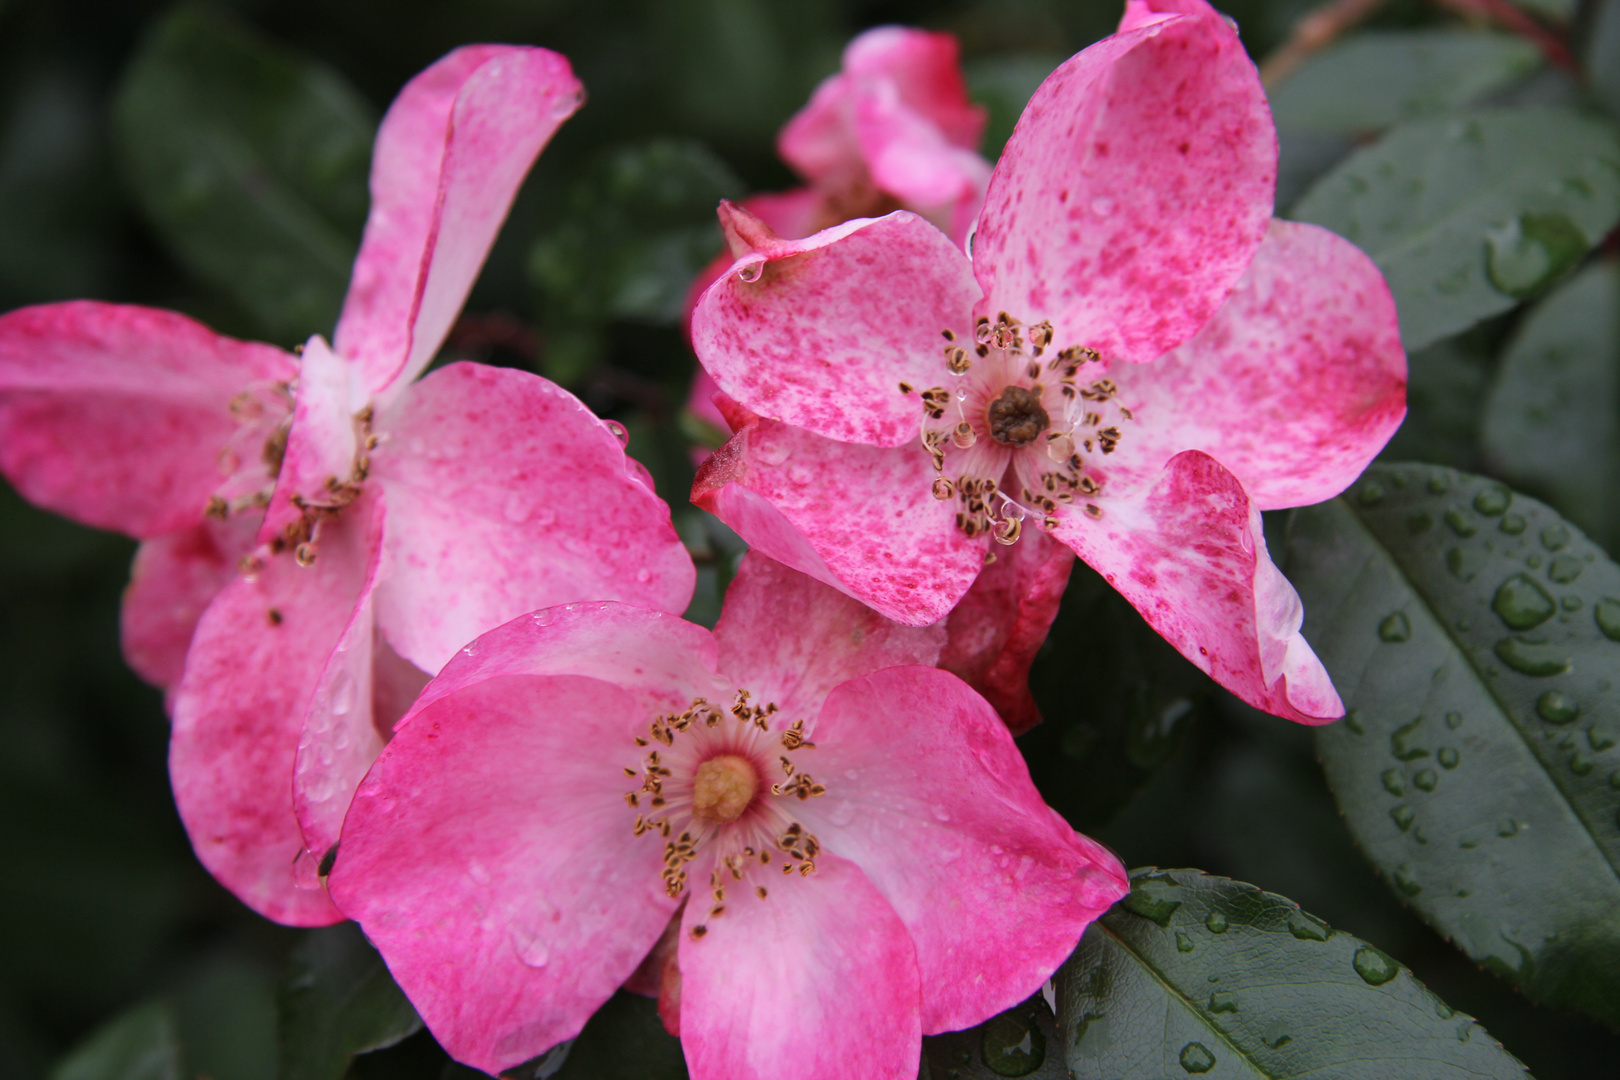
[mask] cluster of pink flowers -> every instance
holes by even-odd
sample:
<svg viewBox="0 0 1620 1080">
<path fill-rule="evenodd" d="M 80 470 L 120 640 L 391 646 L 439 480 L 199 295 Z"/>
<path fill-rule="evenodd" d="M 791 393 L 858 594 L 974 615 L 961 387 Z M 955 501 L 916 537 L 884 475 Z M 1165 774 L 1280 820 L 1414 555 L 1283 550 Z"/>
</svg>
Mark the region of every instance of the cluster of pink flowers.
<svg viewBox="0 0 1620 1080">
<path fill-rule="evenodd" d="M 296 352 L 230 339 L 172 312 L 80 301 L 0 317 L 0 470 L 34 503 L 141 540 L 122 621 L 129 663 L 167 693 L 174 795 L 199 858 L 228 889 L 269 918 L 299 926 L 357 919 L 440 1042 L 461 1062 L 498 1072 L 566 1040 L 621 985 L 654 994 L 696 1077 L 914 1077 L 922 1035 L 974 1025 L 1036 992 L 1095 918 L 1128 889 L 1123 866 L 1042 804 L 1012 736 L 1039 719 L 1025 682 L 1077 555 L 1106 576 L 1190 660 L 1247 702 L 1308 724 L 1343 712 L 1329 679 L 1300 634 L 1300 600 L 1267 556 L 1259 511 L 1316 502 L 1344 490 L 1404 415 L 1405 364 L 1388 289 L 1366 256 L 1326 231 L 1271 219 L 1276 139 L 1257 75 L 1229 25 L 1200 0 L 1130 0 L 1120 31 L 1068 60 L 1037 91 L 995 169 L 973 152 L 982 130 L 948 36 L 887 27 L 863 35 L 782 135 L 781 152 L 810 186 L 720 209 L 730 252 L 695 294 L 690 333 L 730 439 L 702 467 L 692 497 L 750 544 L 714 633 L 682 620 L 695 573 L 646 472 L 624 453 L 623 431 L 538 375 L 462 362 L 429 371 L 532 161 L 583 99 L 566 59 L 540 48 L 461 48 L 410 81 L 383 120 L 374 155 L 371 212 L 339 325 Z"/>
</svg>

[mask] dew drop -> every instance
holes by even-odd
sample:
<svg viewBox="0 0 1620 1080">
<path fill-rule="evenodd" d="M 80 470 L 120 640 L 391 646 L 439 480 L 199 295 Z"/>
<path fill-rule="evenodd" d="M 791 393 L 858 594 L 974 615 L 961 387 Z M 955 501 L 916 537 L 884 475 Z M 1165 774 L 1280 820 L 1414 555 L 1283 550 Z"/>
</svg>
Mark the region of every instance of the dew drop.
<svg viewBox="0 0 1620 1080">
<path fill-rule="evenodd" d="M 1412 633 L 1409 619 L 1404 612 L 1397 612 L 1388 616 L 1380 622 L 1378 629 L 1378 635 L 1381 640 L 1392 643 L 1398 643 L 1408 641 Z"/>
<path fill-rule="evenodd" d="M 549 948 L 543 936 L 514 922 L 509 928 L 508 937 L 518 958 L 525 966 L 536 969 L 543 968 L 549 963 Z"/>
<path fill-rule="evenodd" d="M 791 447 L 786 442 L 773 442 L 761 447 L 759 454 L 760 461 L 769 466 L 778 466 L 788 459 L 792 453 Z"/>
<path fill-rule="evenodd" d="M 1396 760 L 1409 761 L 1428 756 L 1430 751 L 1418 743 L 1419 734 L 1425 719 L 1422 715 L 1409 723 L 1397 728 L 1391 735 L 1391 751 Z"/>
<path fill-rule="evenodd" d="M 1179 891 L 1173 883 L 1162 878 L 1146 877 L 1133 881 L 1132 890 L 1120 902 L 1121 906 L 1131 913 L 1154 922 L 1162 927 L 1167 927 L 1172 916 L 1181 905 L 1181 901 L 1173 896 Z"/>
<path fill-rule="evenodd" d="M 1493 650 L 1498 658 L 1515 671 L 1537 677 L 1549 677 L 1559 675 L 1569 671 L 1571 665 L 1568 657 L 1552 646 L 1521 641 L 1514 637 L 1497 642 Z"/>
<path fill-rule="evenodd" d="M 1227 931 L 1229 924 L 1227 915 L 1223 911 L 1213 910 L 1206 916 L 1205 927 L 1212 933 L 1223 934 Z"/>
<path fill-rule="evenodd" d="M 643 584 L 650 582 L 652 575 L 651 571 L 646 567 L 641 567 L 636 572 L 635 577 L 638 583 Z"/>
<path fill-rule="evenodd" d="M 1031 1017 L 1010 1010 L 995 1017 L 984 1025 L 981 1035 L 980 1054 L 982 1062 L 998 1076 L 1021 1077 L 1034 1072 L 1045 1062 L 1045 1036 Z"/>
<path fill-rule="evenodd" d="M 1464 511 L 1454 507 L 1446 512 L 1445 519 L 1448 525 L 1457 536 L 1467 539 L 1477 534 L 1477 526 L 1473 518 Z"/>
<path fill-rule="evenodd" d="M 763 260 L 747 263 L 738 269 L 737 274 L 739 280 L 748 283 L 757 282 L 762 275 L 763 265 Z"/>
<path fill-rule="evenodd" d="M 1391 768 L 1383 771 L 1380 778 L 1384 789 L 1390 794 L 1397 797 L 1404 794 L 1404 784 L 1401 770 L 1397 768 Z"/>
<path fill-rule="evenodd" d="M 1408 531 L 1412 536 L 1420 535 L 1432 527 L 1434 523 L 1433 516 L 1425 512 L 1419 512 L 1408 516 L 1406 523 Z"/>
<path fill-rule="evenodd" d="M 1582 560 L 1571 554 L 1564 554 L 1554 558 L 1548 566 L 1547 575 L 1549 579 L 1558 584 L 1568 584 L 1574 582 L 1580 575 L 1584 567 Z"/>
<path fill-rule="evenodd" d="M 1620 641 L 1620 602 L 1611 598 L 1605 598 L 1597 603 L 1594 608 L 1594 615 L 1597 625 L 1604 636 L 1613 641 Z"/>
<path fill-rule="evenodd" d="M 1403 832 L 1409 831 L 1415 819 L 1415 810 L 1407 804 L 1403 804 L 1391 810 L 1391 816 L 1398 828 Z"/>
<path fill-rule="evenodd" d="M 1543 528 L 1540 534 L 1540 540 L 1544 548 L 1549 551 L 1554 552 L 1561 550 L 1569 542 L 1570 534 L 1567 527 L 1558 523 L 1553 523 Z"/>
<path fill-rule="evenodd" d="M 1239 1009 L 1239 1004 L 1237 994 L 1226 991 L 1221 991 L 1212 994 L 1209 999 L 1207 1009 L 1213 1013 L 1236 1013 Z"/>
<path fill-rule="evenodd" d="M 1451 770 L 1457 768 L 1460 762 L 1460 754 L 1455 748 L 1445 747 L 1439 750 L 1437 756 L 1440 765 L 1447 770 Z"/>
<path fill-rule="evenodd" d="M 1302 911 L 1293 911 L 1288 918 L 1288 928 L 1295 939 L 1324 942 L 1330 938 L 1332 931 L 1323 923 Z"/>
<path fill-rule="evenodd" d="M 796 463 L 788 470 L 788 478 L 794 485 L 803 485 L 808 483 L 814 475 L 811 469 L 802 464 Z"/>
<path fill-rule="evenodd" d="M 1365 506 L 1374 506 L 1383 500 L 1386 496 L 1386 492 L 1382 485 L 1374 481 L 1363 485 L 1358 494 L 1358 501 Z"/>
<path fill-rule="evenodd" d="M 1183 1047 L 1179 1056 L 1179 1061 L 1183 1069 L 1190 1074 L 1201 1074 L 1209 1072 L 1216 1065 L 1216 1059 L 1212 1052 L 1200 1042 L 1190 1042 Z"/>
<path fill-rule="evenodd" d="M 1116 203 L 1113 199 L 1105 196 L 1098 196 L 1091 201 L 1091 209 L 1098 217 L 1108 217 L 1114 212 Z"/>
<path fill-rule="evenodd" d="M 1437 775 L 1433 770 L 1425 769 L 1418 771 L 1413 778 L 1413 785 L 1423 792 L 1432 792 L 1437 787 Z"/>
<path fill-rule="evenodd" d="M 1595 724 L 1587 730 L 1588 743 L 1593 751 L 1602 752 L 1615 746 L 1618 740 L 1612 729 L 1604 724 Z"/>
<path fill-rule="evenodd" d="M 1527 630 L 1539 625 L 1554 614 L 1556 606 L 1551 596 L 1535 581 L 1521 573 L 1508 578 L 1497 590 L 1492 601 L 1492 609 L 1511 630 Z"/>
<path fill-rule="evenodd" d="M 1455 711 L 1448 711 L 1444 717 L 1444 721 L 1447 728 L 1451 730 L 1456 730 L 1461 727 L 1465 717 L 1459 712 Z"/>
<path fill-rule="evenodd" d="M 1512 495 L 1508 489 L 1499 485 L 1492 485 L 1479 492 L 1473 500 L 1473 507 L 1480 513 L 1491 517 L 1501 515 L 1510 507 Z"/>
<path fill-rule="evenodd" d="M 1409 864 L 1403 864 L 1395 870 L 1393 877 L 1398 888 L 1407 897 L 1415 897 L 1421 894 L 1423 888 L 1416 879 Z"/>
<path fill-rule="evenodd" d="M 1560 725 L 1570 723 L 1577 719 L 1580 713 L 1579 703 L 1571 696 L 1559 691 L 1547 691 L 1538 698 L 1536 704 L 1536 712 L 1547 722 Z"/>
<path fill-rule="evenodd" d="M 1500 532 L 1510 535 L 1521 535 L 1527 530 L 1527 520 L 1521 514 L 1506 514 L 1499 525 Z"/>
<path fill-rule="evenodd" d="M 952 819 L 949 811 L 944 805 L 935 803 L 931 805 L 930 809 L 933 817 L 938 821 L 942 823 L 947 823 Z"/>
<path fill-rule="evenodd" d="M 1525 299 L 1535 294 L 1567 270 L 1585 254 L 1589 246 L 1583 231 L 1563 214 L 1527 212 L 1486 234 L 1485 242 L 1488 278 L 1499 291 L 1517 299 Z"/>
<path fill-rule="evenodd" d="M 1577 776 L 1584 777 L 1592 771 L 1595 765 L 1585 754 L 1577 752 L 1570 762 L 1570 769 Z"/>
<path fill-rule="evenodd" d="M 1195 945 L 1191 937 L 1185 933 L 1178 931 L 1176 934 L 1176 942 L 1178 951 L 1182 953 L 1189 953 L 1194 950 Z"/>
<path fill-rule="evenodd" d="M 1369 945 L 1363 945 L 1353 956 L 1352 965 L 1357 974 L 1369 985 L 1380 986 L 1392 980 L 1399 971 L 1398 965 L 1389 957 L 1379 950 Z"/>
</svg>

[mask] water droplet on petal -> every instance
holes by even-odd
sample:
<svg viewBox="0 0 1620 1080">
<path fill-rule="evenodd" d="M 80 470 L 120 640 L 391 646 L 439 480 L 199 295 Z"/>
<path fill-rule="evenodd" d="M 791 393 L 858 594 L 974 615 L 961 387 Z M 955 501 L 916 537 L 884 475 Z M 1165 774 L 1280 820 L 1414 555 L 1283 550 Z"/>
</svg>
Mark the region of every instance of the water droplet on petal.
<svg viewBox="0 0 1620 1080">
<path fill-rule="evenodd" d="M 853 821 L 856 814 L 856 808 L 850 800 L 841 800 L 833 806 L 828 815 L 829 820 L 836 826 L 843 827 Z"/>
<path fill-rule="evenodd" d="M 1114 199 L 1104 196 L 1099 196 L 1092 199 L 1091 204 L 1092 211 L 1099 217 L 1108 217 L 1114 212 L 1116 205 Z"/>
<path fill-rule="evenodd" d="M 757 282 L 762 275 L 764 261 L 748 262 L 738 269 L 737 276 L 741 281 L 749 283 Z"/>
<path fill-rule="evenodd" d="M 629 440 L 629 433 L 623 424 L 618 421 L 609 419 L 604 421 L 605 426 L 614 436 L 622 446 L 627 447 Z"/>
<path fill-rule="evenodd" d="M 643 567 L 638 569 L 635 576 L 638 583 L 645 584 L 651 580 L 652 574 L 648 568 Z"/>
<path fill-rule="evenodd" d="M 948 810 L 945 806 L 936 803 L 931 806 L 931 813 L 936 820 L 942 823 L 947 823 L 951 820 L 951 816 Z"/>
<path fill-rule="evenodd" d="M 778 466 L 787 460 L 792 454 L 792 447 L 784 442 L 771 442 L 762 447 L 759 452 L 759 458 L 766 466 Z"/>
<path fill-rule="evenodd" d="M 518 958 L 525 966 L 536 969 L 545 967 L 549 962 L 549 948 L 544 937 L 534 931 L 514 922 L 509 928 L 509 939 Z"/>
</svg>

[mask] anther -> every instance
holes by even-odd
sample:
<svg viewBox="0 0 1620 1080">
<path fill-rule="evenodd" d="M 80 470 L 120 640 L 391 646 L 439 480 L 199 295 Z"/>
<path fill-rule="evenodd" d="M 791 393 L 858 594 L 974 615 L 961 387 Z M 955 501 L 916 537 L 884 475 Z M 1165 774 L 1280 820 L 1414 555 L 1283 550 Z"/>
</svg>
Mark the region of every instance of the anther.
<svg viewBox="0 0 1620 1080">
<path fill-rule="evenodd" d="M 954 494 L 954 486 L 951 480 L 943 476 L 939 476 L 933 481 L 932 494 L 937 500 L 944 501 L 950 500 Z"/>
<path fill-rule="evenodd" d="M 1018 518 L 1004 518 L 996 523 L 993 532 L 994 538 L 998 543 L 1008 546 L 1015 544 L 1021 535 L 1022 520 Z"/>
<path fill-rule="evenodd" d="M 302 567 L 309 567 L 316 561 L 317 553 L 315 548 L 311 543 L 305 542 L 297 545 L 294 553 L 297 564 Z"/>
<path fill-rule="evenodd" d="M 966 450 L 977 443 L 977 435 L 969 422 L 963 421 L 957 425 L 952 434 L 952 443 L 958 448 Z"/>
</svg>

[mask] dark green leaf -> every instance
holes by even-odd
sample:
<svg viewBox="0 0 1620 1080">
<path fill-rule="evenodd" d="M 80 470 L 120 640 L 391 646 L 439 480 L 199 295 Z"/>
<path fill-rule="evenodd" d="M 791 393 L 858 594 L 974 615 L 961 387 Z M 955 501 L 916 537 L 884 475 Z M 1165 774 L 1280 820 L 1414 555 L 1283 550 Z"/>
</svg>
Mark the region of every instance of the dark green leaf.
<svg viewBox="0 0 1620 1080">
<path fill-rule="evenodd" d="M 1330 1077 L 1334 1080 L 1387 1080 L 1395 1076 L 1423 1076 L 1425 1080 L 1523 1078 L 1528 1073 L 1471 1018 L 1452 1010 L 1386 954 L 1350 935 L 1332 930 L 1291 901 L 1240 883 L 1190 870 L 1133 872 L 1133 891 L 1089 929 L 1058 977 L 1058 1025 L 1069 1070 L 1080 1080 L 1201 1075 L 1222 1078 Z"/>
<path fill-rule="evenodd" d="M 1306 630 L 1351 710 L 1344 722 L 1321 729 L 1317 743 L 1332 788 L 1361 847 L 1404 899 L 1463 950 L 1534 997 L 1620 1025 L 1620 699 L 1612 683 L 1620 666 L 1620 568 L 1547 507 L 1488 480 L 1433 466 L 1374 466 L 1347 497 L 1297 512 L 1291 525 L 1287 568 L 1306 605 Z"/>
<path fill-rule="evenodd" d="M 564 1063 L 556 1075 L 557 1080 L 685 1080 L 687 1071 L 680 1041 L 665 1031 L 652 999 L 621 991 L 603 1005 L 587 1024 L 573 1044 Z"/>
<path fill-rule="evenodd" d="M 1068 1080 L 1052 1011 L 1039 993 L 1024 1002 L 971 1029 L 924 1038 L 922 1080 L 997 1080 L 1002 1077 L 1022 1077 L 1028 1080 Z"/>
<path fill-rule="evenodd" d="M 1138 613 L 1096 572 L 1077 561 L 1057 619 L 1032 668 L 1030 684 L 1045 721 L 1019 739 L 1034 779 L 1047 801 L 1081 831 L 1093 831 L 1108 822 L 1171 755 L 1208 702 L 1214 684 L 1147 625 Z M 1075 661 L 1083 656 L 1085 665 L 1083 685 L 1076 678 Z"/>
<path fill-rule="evenodd" d="M 1289 216 L 1327 226 L 1363 248 L 1384 271 L 1399 308 L 1403 341 L 1410 352 L 1458 332 L 1549 285 L 1568 270 L 1620 220 L 1620 134 L 1602 120 L 1566 110 L 1519 108 L 1419 121 L 1396 127 L 1377 143 L 1357 152 L 1316 183 Z"/>
<path fill-rule="evenodd" d="M 661 324 L 678 323 L 693 279 L 724 245 L 714 214 L 721 198 L 737 198 L 743 187 L 726 166 L 702 145 L 691 141 L 659 140 L 613 151 L 584 173 L 571 190 L 568 215 L 530 251 L 530 273 L 543 295 L 550 339 L 547 360 L 563 381 L 572 381 L 594 357 L 600 325 L 613 318 Z"/>
<path fill-rule="evenodd" d="M 1540 63 L 1539 50 L 1521 37 L 1453 28 L 1403 32 L 1372 31 L 1353 36 L 1315 56 L 1268 94 L 1276 123 L 1280 131 L 1309 130 L 1350 134 L 1379 131 L 1391 125 L 1456 108 L 1522 78 Z"/>
<path fill-rule="evenodd" d="M 1470 333 L 1436 343 L 1408 356 L 1407 417 L 1381 455 L 1388 460 L 1419 460 L 1470 469 L 1478 469 L 1480 415 L 1487 395 L 1492 367 L 1485 345 Z"/>
<path fill-rule="evenodd" d="M 1587 34 L 1588 43 L 1586 65 L 1592 91 L 1613 117 L 1620 117 L 1620 0 L 1603 0 L 1596 13 Z"/>
<path fill-rule="evenodd" d="M 1545 21 L 1556 23 L 1568 23 L 1575 13 L 1577 0 L 1512 0 L 1515 4 L 1539 16 Z"/>
<path fill-rule="evenodd" d="M 1612 260 L 1596 263 L 1559 288 L 1528 313 L 1505 350 L 1482 419 L 1483 449 L 1492 470 L 1519 488 L 1545 498 L 1571 520 L 1613 549 L 1620 536 L 1620 268 Z"/>
<path fill-rule="evenodd" d="M 191 272 L 235 301 L 279 341 L 294 342 L 314 333 L 330 333 L 342 302 L 367 207 L 366 170 L 376 121 L 365 104 L 334 72 L 274 46 L 206 9 L 183 7 L 157 25 L 131 64 L 114 102 L 114 129 L 126 175 L 142 206 L 163 239 Z"/>
<path fill-rule="evenodd" d="M 281 1080 L 337 1080 L 342 1077 L 354 1055 L 393 1045 L 421 1028 L 421 1020 L 393 980 L 381 958 L 354 923 L 310 930 L 292 954 L 278 994 Z"/>
<path fill-rule="evenodd" d="M 278 1057 L 274 971 L 258 957 L 226 947 L 196 962 L 174 991 L 179 1034 L 189 1075 L 215 1080 L 276 1080 Z"/>
<path fill-rule="evenodd" d="M 137 1006 L 103 1025 L 58 1063 L 51 1073 L 51 1080 L 178 1080 L 181 1075 L 180 1054 L 172 1007 L 166 1002 L 154 1001 Z"/>
</svg>

